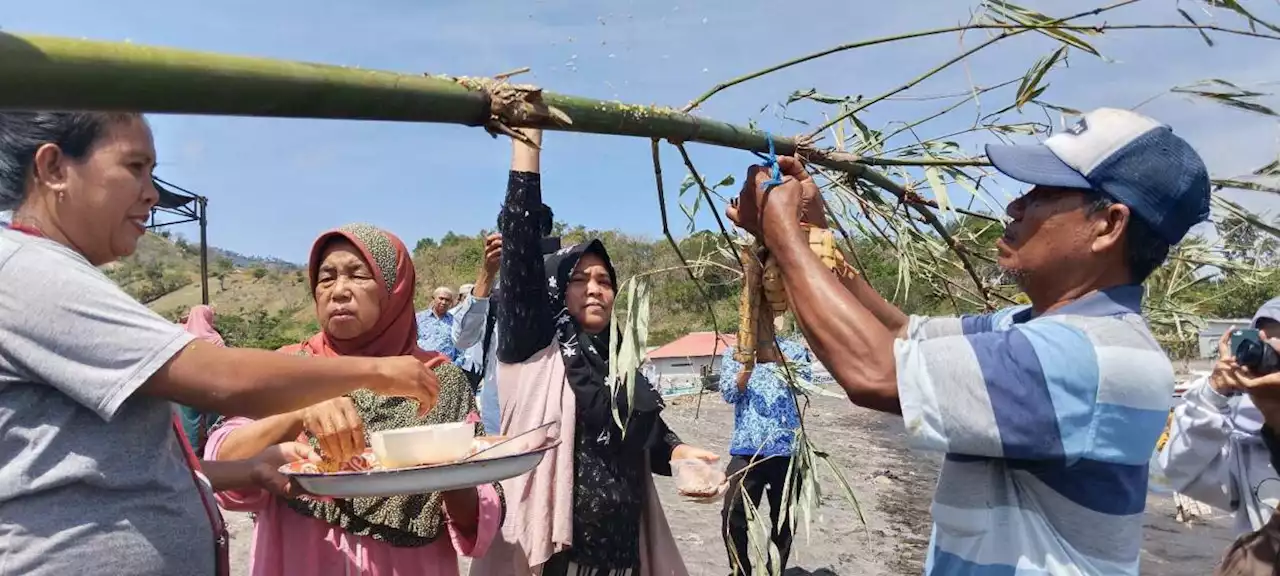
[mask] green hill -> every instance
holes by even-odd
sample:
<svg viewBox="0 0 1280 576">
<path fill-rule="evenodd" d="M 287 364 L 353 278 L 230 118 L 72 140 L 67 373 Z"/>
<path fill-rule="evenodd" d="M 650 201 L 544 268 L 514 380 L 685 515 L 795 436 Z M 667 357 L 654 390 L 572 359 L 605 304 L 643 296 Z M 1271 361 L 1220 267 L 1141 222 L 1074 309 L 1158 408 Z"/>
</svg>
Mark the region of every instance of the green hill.
<svg viewBox="0 0 1280 576">
<path fill-rule="evenodd" d="M 703 231 L 682 239 L 679 249 L 691 266 L 685 268 L 668 241 L 557 223 L 557 232 L 566 246 L 595 236 L 605 241 L 618 272 L 624 279 L 640 273 L 649 273 L 652 284 L 649 344 L 657 346 L 693 331 L 717 329 L 732 333 L 738 325 L 737 300 L 740 288 L 736 261 L 719 234 Z M 299 267 L 273 259 L 255 259 L 237 255 L 234 259 L 214 247 L 210 256 L 210 299 L 218 314 L 220 331 L 235 345 L 269 348 L 297 341 L 316 330 L 304 272 Z M 134 256 L 105 267 L 107 273 L 135 298 L 174 321 L 200 302 L 199 246 L 163 232 L 144 236 Z M 424 309 L 435 286 L 455 288 L 474 281 L 482 261 L 484 230 L 472 235 L 449 233 L 440 239 L 426 238 L 417 241 L 412 254 L 418 278 L 416 309 Z M 893 291 L 898 270 L 891 260 L 868 254 L 862 260 L 876 268 L 872 278 L 886 290 Z M 919 308 L 931 308 L 940 302 L 927 290 L 917 289 L 910 300 Z M 690 280 L 690 272 L 699 279 L 697 284 Z"/>
<path fill-rule="evenodd" d="M 680 251 L 690 265 L 686 267 L 666 240 L 556 223 L 565 246 L 594 237 L 601 238 L 609 250 L 615 266 L 623 280 L 641 272 L 649 275 L 652 284 L 649 345 L 661 345 L 692 331 L 719 329 L 722 333 L 736 331 L 738 323 L 737 300 L 740 289 L 737 261 L 719 233 L 702 231 L 680 240 Z M 297 341 L 316 330 L 310 296 L 302 268 L 276 259 L 251 258 L 212 249 L 210 256 L 210 301 L 217 311 L 220 331 L 233 345 L 270 348 Z M 134 255 L 104 268 L 132 296 L 168 318 L 176 320 L 200 302 L 199 245 L 163 232 L 146 234 Z M 481 263 L 485 230 L 471 236 L 450 232 L 440 239 L 424 238 L 417 242 L 412 253 L 418 279 L 415 308 L 424 309 L 435 286 L 455 288 L 474 281 Z M 896 286 L 898 270 L 893 258 L 882 257 L 875 246 L 869 244 L 861 258 L 875 284 L 892 294 Z M 907 303 L 917 309 L 932 310 L 943 302 L 928 289 L 916 288 Z"/>
<path fill-rule="evenodd" d="M 557 223 L 557 232 L 566 246 L 595 236 L 603 240 L 622 279 L 648 273 L 652 285 L 649 345 L 661 345 L 692 331 L 719 330 L 727 333 L 737 331 L 740 282 L 737 261 L 719 233 L 700 231 L 680 240 L 680 251 L 690 265 L 686 268 L 665 238 L 651 238 Z M 279 259 L 246 257 L 212 248 L 210 258 L 210 299 L 217 311 L 219 329 L 232 345 L 270 349 L 299 341 L 317 330 L 304 270 Z M 1273 293 L 1274 274 L 1244 274 L 1227 269 L 1222 276 L 1187 276 L 1176 253 L 1167 266 L 1148 281 L 1148 317 L 1157 336 L 1171 353 L 1182 358 L 1196 349 L 1195 329 L 1184 320 L 1193 317 L 1246 317 Z M 878 290 L 908 313 L 929 315 L 979 311 L 969 272 L 925 252 L 902 254 L 881 238 L 856 239 L 854 252 L 845 251 Z M 199 249 L 184 238 L 161 233 L 144 236 L 135 255 L 104 268 L 132 296 L 174 321 L 200 302 Z M 481 262 L 485 230 L 472 235 L 449 233 L 440 238 L 418 239 L 412 253 L 418 279 L 416 309 L 424 309 L 435 286 L 454 287 L 474 281 Z M 987 280 L 1000 278 L 992 248 L 998 228 L 963 218 L 948 228 L 953 237 L 975 256 L 973 274 Z M 1278 252 L 1269 238 L 1248 238 L 1234 244 L 1251 248 L 1228 258 L 1274 271 Z M 1017 298 L 1016 289 L 1010 286 L 994 287 L 1000 306 Z"/>
</svg>

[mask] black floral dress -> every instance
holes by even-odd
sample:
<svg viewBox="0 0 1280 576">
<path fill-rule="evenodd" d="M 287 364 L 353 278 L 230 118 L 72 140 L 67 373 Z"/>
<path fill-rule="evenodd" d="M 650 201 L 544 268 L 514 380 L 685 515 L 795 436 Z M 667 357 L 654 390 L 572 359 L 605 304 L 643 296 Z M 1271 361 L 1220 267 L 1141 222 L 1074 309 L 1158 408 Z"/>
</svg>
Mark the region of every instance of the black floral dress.
<svg viewBox="0 0 1280 576">
<path fill-rule="evenodd" d="M 601 334 L 588 334 L 566 310 L 563 292 L 579 259 L 588 252 L 600 256 L 617 282 L 604 245 L 597 240 L 567 247 L 543 258 L 540 239 L 550 228 L 551 212 L 541 201 L 540 175 L 514 171 L 510 174 L 508 192 L 498 224 L 503 237 L 503 254 L 499 280 L 498 361 L 518 364 L 555 342 L 559 345 L 565 366 L 567 383 L 573 391 L 577 407 L 574 445 L 573 544 L 570 549 L 553 557 L 543 569 L 546 576 L 562 575 L 571 562 L 591 574 L 619 574 L 639 568 L 641 516 L 645 503 L 646 474 L 670 475 L 671 450 L 682 442 L 661 420 L 662 396 L 638 373 L 631 402 L 621 390 L 615 396 L 607 383 L 609 346 L 607 329 Z M 625 432 L 614 422 L 614 409 L 630 415 Z"/>
</svg>

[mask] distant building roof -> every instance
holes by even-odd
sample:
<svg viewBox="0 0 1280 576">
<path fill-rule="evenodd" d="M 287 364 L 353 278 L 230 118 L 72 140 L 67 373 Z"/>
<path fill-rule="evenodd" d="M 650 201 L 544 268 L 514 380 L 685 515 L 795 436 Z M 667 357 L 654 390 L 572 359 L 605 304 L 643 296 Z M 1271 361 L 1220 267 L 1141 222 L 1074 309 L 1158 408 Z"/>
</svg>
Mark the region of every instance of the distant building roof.
<svg viewBox="0 0 1280 576">
<path fill-rule="evenodd" d="M 726 347 L 736 345 L 736 336 L 729 334 L 720 334 L 718 340 L 713 332 L 694 332 L 649 352 L 648 359 L 697 357 L 713 356 L 722 353 Z"/>
</svg>

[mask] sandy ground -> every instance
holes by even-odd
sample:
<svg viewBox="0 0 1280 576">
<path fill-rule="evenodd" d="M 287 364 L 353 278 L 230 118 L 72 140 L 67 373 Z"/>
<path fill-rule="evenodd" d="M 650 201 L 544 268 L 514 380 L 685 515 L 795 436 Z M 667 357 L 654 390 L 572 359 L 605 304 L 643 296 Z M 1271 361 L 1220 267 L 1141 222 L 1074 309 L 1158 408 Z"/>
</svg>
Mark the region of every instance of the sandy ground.
<svg viewBox="0 0 1280 576">
<path fill-rule="evenodd" d="M 823 476 L 823 506 L 813 521 L 808 540 L 800 529 L 786 576 L 822 575 L 865 576 L 921 573 L 929 532 L 929 501 L 936 478 L 938 456 L 907 451 L 901 420 L 854 407 L 842 399 L 816 398 L 806 414 L 807 428 L 818 448 L 832 454 L 854 487 L 868 523 L 864 528 L 853 508 L 838 491 L 831 476 Z M 1233 537 L 1230 518 L 1222 514 L 1187 525 L 1174 520 L 1174 503 L 1170 496 L 1152 493 L 1148 499 L 1142 560 L 1142 574 L 1179 576 L 1208 575 Z M 675 495 L 674 487 L 665 477 L 658 482 L 672 528 L 692 576 L 724 576 L 729 571 L 721 536 L 719 505 L 688 504 Z M 703 396 L 700 407 L 693 396 L 675 400 L 665 413 L 668 422 L 687 441 L 726 455 L 732 427 L 732 411 L 715 395 Z M 229 514 L 232 527 L 233 575 L 247 575 L 249 542 L 252 526 L 245 514 Z"/>
</svg>

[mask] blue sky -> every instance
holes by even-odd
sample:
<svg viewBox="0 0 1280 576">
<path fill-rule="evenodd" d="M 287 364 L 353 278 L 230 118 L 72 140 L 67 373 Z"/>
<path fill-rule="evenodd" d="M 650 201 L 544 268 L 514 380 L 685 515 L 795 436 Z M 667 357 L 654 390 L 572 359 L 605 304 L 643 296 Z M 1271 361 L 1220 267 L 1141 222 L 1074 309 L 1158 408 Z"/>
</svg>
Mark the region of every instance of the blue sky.
<svg viewBox="0 0 1280 576">
<path fill-rule="evenodd" d="M 955 24 L 968 18 L 977 3 L 958 0 L 903 0 L 879 3 L 820 0 L 789 15 L 786 3 L 757 1 L 602 0 L 445 2 L 418 0 L 223 2 L 47 0 L 6 7 L 5 31 L 60 35 L 393 70 L 480 76 L 530 65 L 534 71 L 518 78 L 558 92 L 638 103 L 680 106 L 718 82 L 805 53 L 856 40 Z M 492 228 L 505 184 L 510 144 L 473 128 L 420 124 L 152 115 L 163 178 L 210 197 L 210 244 L 241 252 L 301 261 L 316 233 L 353 220 L 390 228 L 412 246 L 420 237 Z M 1218 36 L 1211 50 L 1190 31 L 1110 33 L 1095 42 L 1112 63 L 1074 50 L 1069 67 L 1052 72 L 1047 101 L 1080 109 L 1133 106 L 1173 86 L 1215 76 L 1270 92 L 1280 67 L 1280 43 Z M 647 140 L 550 132 L 543 161 L 546 195 L 559 220 L 657 237 L 661 231 Z M 962 49 L 955 35 L 846 52 L 729 89 L 703 106 L 700 113 L 735 123 L 754 119 L 775 133 L 798 134 L 806 128 L 780 118 L 776 107 L 760 111 L 798 89 L 871 97 L 921 73 Z M 1276 158 L 1280 133 L 1273 120 L 1168 94 L 1139 109 L 1173 126 L 1201 152 L 1215 175 L 1238 175 Z M 954 92 L 1015 78 L 1056 45 L 1042 36 L 1030 34 L 1003 42 L 911 92 L 922 95 Z M 743 152 L 694 145 L 689 151 L 707 180 L 741 174 L 756 158 Z M 871 108 L 863 120 L 875 128 L 895 119 L 913 119 L 939 107 L 939 102 L 895 101 Z M 1181 22 L 1172 3 L 1149 1 L 1109 13 L 1108 22 Z M 945 135 L 973 120 L 972 112 L 927 124 L 921 135 Z M 664 152 L 666 181 L 671 197 L 685 174 L 677 152 Z M 1057 16 L 1087 8 L 1075 0 L 1028 1 L 1024 3 Z M 818 122 L 827 108 L 805 102 L 792 107 L 787 115 Z M 1234 195 L 1253 209 L 1274 211 L 1275 201 L 1252 194 Z M 992 138 L 981 135 L 960 140 L 974 154 Z M 1209 18 L 1197 2 L 1185 0 L 1180 5 L 1203 21 Z M 683 229 L 685 219 L 670 197 L 673 227 Z M 992 96 L 983 108 L 987 113 L 1010 100 Z M 1271 3 L 1251 2 L 1262 14 L 1277 15 Z M 1237 25 L 1238 19 L 1214 10 L 1223 24 Z M 983 33 L 971 32 L 964 41 L 971 46 Z M 1019 188 L 1001 181 L 1010 196 Z"/>
</svg>

